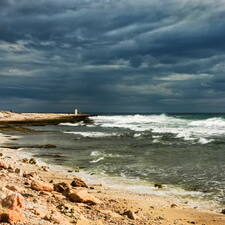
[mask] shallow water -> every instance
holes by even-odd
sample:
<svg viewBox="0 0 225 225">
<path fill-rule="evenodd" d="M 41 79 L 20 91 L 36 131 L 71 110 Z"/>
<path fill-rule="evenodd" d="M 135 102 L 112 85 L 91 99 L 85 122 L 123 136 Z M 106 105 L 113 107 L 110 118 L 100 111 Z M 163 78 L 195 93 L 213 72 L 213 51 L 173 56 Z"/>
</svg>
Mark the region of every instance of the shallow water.
<svg viewBox="0 0 225 225">
<path fill-rule="evenodd" d="M 181 189 L 185 192 L 191 191 L 193 196 L 198 195 L 204 198 L 224 204 L 225 198 L 225 115 L 221 114 L 205 114 L 171 115 L 160 114 L 162 115 L 109 115 L 94 117 L 92 123 L 87 124 L 81 123 L 74 124 L 68 123 L 64 123 L 57 126 L 31 127 L 36 130 L 47 131 L 41 133 L 29 135 L 25 135 L 19 140 L 19 144 L 28 144 L 32 145 L 39 144 L 54 144 L 58 148 L 42 149 L 34 148 L 25 150 L 32 152 L 36 157 L 40 157 L 46 162 L 65 166 L 74 167 L 78 166 L 88 172 L 93 173 L 99 176 L 116 177 L 120 180 L 123 179 L 130 179 L 138 184 L 142 183 L 149 184 L 149 187 L 156 183 L 161 183 L 171 189 Z"/>
</svg>

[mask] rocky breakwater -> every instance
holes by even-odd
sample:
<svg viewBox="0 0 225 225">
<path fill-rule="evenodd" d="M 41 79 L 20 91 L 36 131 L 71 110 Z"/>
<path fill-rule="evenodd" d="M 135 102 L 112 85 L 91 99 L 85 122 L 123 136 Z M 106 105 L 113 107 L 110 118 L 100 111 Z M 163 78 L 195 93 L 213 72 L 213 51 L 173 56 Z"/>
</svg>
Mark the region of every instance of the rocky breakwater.
<svg viewBox="0 0 225 225">
<path fill-rule="evenodd" d="M 69 114 L 63 113 L 65 114 L 59 113 L 19 113 L 7 111 L 0 111 L 0 126 L 4 127 L 6 126 L 10 126 L 31 125 L 39 125 L 58 124 L 64 122 L 69 122 L 73 123 L 82 121 L 86 122 L 90 122 L 89 117 L 94 116 L 96 115 L 91 114 Z"/>
</svg>

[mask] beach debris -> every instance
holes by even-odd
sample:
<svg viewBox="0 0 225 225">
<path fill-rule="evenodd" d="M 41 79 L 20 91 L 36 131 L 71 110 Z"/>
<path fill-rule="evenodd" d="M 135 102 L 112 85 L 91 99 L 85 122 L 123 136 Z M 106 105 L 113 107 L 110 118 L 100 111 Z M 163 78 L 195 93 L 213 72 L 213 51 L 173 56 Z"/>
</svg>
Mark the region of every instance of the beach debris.
<svg viewBox="0 0 225 225">
<path fill-rule="evenodd" d="M 71 192 L 67 194 L 67 198 L 72 202 L 80 202 L 90 204 L 97 204 L 101 203 L 101 201 L 88 193 L 86 190 L 82 189 L 75 189 L 77 190 L 72 190 Z"/>
<path fill-rule="evenodd" d="M 3 157 L 3 153 L 0 153 L 0 157 Z"/>
<path fill-rule="evenodd" d="M 225 209 L 222 209 L 221 213 L 224 214 L 225 214 Z"/>
<path fill-rule="evenodd" d="M 71 181 L 71 186 L 76 187 L 83 187 L 88 188 L 87 184 L 82 180 L 78 178 L 74 178 L 72 182 Z"/>
<path fill-rule="evenodd" d="M 52 185 L 51 184 L 40 181 L 33 180 L 31 184 L 31 189 L 38 191 L 46 191 L 50 192 L 54 190 Z"/>
<path fill-rule="evenodd" d="M 70 189 L 70 188 L 69 184 L 65 183 L 66 182 L 62 182 L 60 183 L 54 184 L 54 191 L 61 193 L 63 193 L 68 190 Z"/>
</svg>

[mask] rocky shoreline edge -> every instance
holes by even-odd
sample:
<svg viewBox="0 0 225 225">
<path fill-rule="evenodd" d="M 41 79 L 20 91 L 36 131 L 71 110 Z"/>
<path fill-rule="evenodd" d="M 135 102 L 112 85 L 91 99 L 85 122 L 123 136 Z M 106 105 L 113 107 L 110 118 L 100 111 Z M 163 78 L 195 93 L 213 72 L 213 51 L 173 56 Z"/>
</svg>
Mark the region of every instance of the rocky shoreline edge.
<svg viewBox="0 0 225 225">
<path fill-rule="evenodd" d="M 65 174 L 49 169 L 47 166 L 39 165 L 35 158 L 25 158 L 23 154 L 18 150 L 5 148 L 0 148 L 0 224 L 35 225 L 45 225 L 58 224 L 65 225 L 69 224 L 86 225 L 101 225 L 105 224 L 132 225 L 184 225 L 188 224 L 209 225 L 225 225 L 225 214 L 191 208 L 173 198 L 158 196 L 131 193 L 125 191 L 115 190 L 96 184 L 88 185 L 83 179 L 72 174 Z M 10 137 L 1 135 L 0 140 L 1 143 L 5 142 Z"/>
</svg>

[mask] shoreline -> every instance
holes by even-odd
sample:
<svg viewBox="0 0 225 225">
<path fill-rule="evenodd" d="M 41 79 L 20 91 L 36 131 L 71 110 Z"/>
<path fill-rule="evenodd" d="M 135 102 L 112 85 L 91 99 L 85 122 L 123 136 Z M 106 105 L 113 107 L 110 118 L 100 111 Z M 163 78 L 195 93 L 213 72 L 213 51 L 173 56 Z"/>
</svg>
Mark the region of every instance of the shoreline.
<svg viewBox="0 0 225 225">
<path fill-rule="evenodd" d="M 77 217 L 81 218 L 82 224 L 135 224 L 139 225 L 142 224 L 157 225 L 161 224 L 165 225 L 178 224 L 176 225 L 195 224 L 218 225 L 225 224 L 225 216 L 222 214 L 207 210 L 201 210 L 181 202 L 174 197 L 144 194 L 139 194 L 128 191 L 100 185 L 98 180 L 96 180 L 96 184 L 90 184 L 90 188 L 87 189 L 89 193 L 101 201 L 103 203 L 93 206 L 83 203 L 72 203 L 65 199 L 64 198 L 65 204 L 69 204 L 77 207 Z M 27 173 L 31 171 L 37 173 L 37 180 L 43 180 L 49 184 L 50 178 L 54 183 L 61 182 L 71 182 L 77 174 L 73 174 L 52 170 L 55 166 L 50 166 L 50 170 L 44 171 L 41 169 L 44 164 L 40 161 L 39 165 L 25 164 L 20 161 L 27 156 L 25 152 L 11 149 L 0 149 L 0 151 L 3 155 L 0 160 L 15 162 L 16 167 L 22 171 L 26 170 Z M 79 219 L 76 219 L 76 223 L 71 223 L 71 217 L 67 216 L 59 210 L 57 210 L 57 205 L 49 206 L 47 201 L 44 205 L 51 210 L 56 210 L 62 218 L 70 224 L 79 224 Z M 51 221 L 46 222 L 43 215 L 39 215 L 39 220 L 43 223 L 35 223 L 35 218 L 37 215 L 31 213 L 29 216 L 33 224 L 52 224 Z M 45 196 L 54 201 L 56 193 L 43 191 Z M 135 218 L 131 219 L 127 215 L 123 215 L 123 213 L 130 210 L 134 214 Z M 0 142 L 6 142 L 11 137 L 7 136 L 1 135 Z M 6 170 L 4 174 L 7 176 L 13 174 Z M 39 193 L 36 193 L 36 197 L 43 200 Z M 28 187 L 20 186 L 19 188 L 31 189 Z M 24 177 L 19 177 L 18 180 L 23 181 Z M 60 222 L 57 224 L 67 224 L 64 222 Z M 23 199 L 29 202 L 30 198 Z M 24 214 L 27 214 L 26 209 L 24 209 Z M 89 207 L 88 211 L 83 209 Z"/>
</svg>

